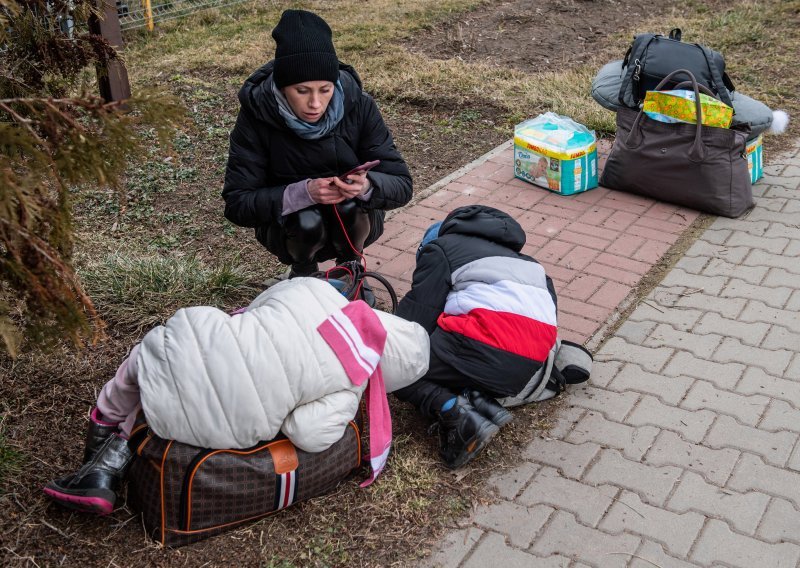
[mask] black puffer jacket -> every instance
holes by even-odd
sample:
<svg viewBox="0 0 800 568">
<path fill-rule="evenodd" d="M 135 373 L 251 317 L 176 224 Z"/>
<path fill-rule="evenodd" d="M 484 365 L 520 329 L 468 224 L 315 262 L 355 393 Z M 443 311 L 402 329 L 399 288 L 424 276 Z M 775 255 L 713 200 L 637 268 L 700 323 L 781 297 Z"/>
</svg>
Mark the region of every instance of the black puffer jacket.
<svg viewBox="0 0 800 568">
<path fill-rule="evenodd" d="M 515 396 L 538 385 L 541 378 L 538 374 L 556 348 L 557 332 L 557 301 L 552 282 L 541 265 L 529 256 L 520 252 L 525 243 L 525 233 L 519 224 L 505 212 L 487 206 L 471 205 L 456 209 L 447 216 L 440 228 L 437 238 L 422 248 L 413 277 L 412 287 L 398 306 L 397 315 L 420 324 L 431 334 L 431 349 L 440 359 L 484 386 L 484 390 L 498 397 Z"/>
<path fill-rule="evenodd" d="M 363 91 L 361 81 L 354 69 L 348 65 L 340 64 L 340 80 L 344 93 L 344 117 L 332 132 L 318 140 L 303 140 L 287 127 L 279 112 L 277 103 L 271 90 L 273 62 L 269 62 L 248 78 L 239 93 L 241 108 L 230 138 L 230 148 L 222 195 L 225 201 L 225 217 L 237 225 L 256 228 L 256 235 L 263 243 L 269 224 L 282 222 L 283 189 L 289 184 L 309 178 L 329 177 L 342 174 L 363 162 L 379 159 L 382 163 L 368 174 L 373 190 L 372 197 L 363 205 L 371 212 L 372 230 L 366 243 L 374 241 L 382 232 L 384 210 L 399 207 L 407 203 L 412 195 L 412 180 L 407 166 L 397 149 L 372 97 Z"/>
</svg>

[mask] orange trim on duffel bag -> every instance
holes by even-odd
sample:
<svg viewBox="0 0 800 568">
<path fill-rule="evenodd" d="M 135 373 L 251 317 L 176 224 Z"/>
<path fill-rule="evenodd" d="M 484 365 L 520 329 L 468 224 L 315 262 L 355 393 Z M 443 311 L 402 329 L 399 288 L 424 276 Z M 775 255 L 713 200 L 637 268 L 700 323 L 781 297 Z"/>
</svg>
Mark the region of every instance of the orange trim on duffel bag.
<svg viewBox="0 0 800 568">
<path fill-rule="evenodd" d="M 275 474 L 281 475 L 296 470 L 299 465 L 299 461 L 295 447 L 290 440 L 284 439 L 270 444 L 267 448 L 271 454 Z"/>
<path fill-rule="evenodd" d="M 165 488 L 165 484 L 164 477 L 166 458 L 174 440 L 170 440 L 164 451 L 162 458 L 160 475 L 161 495 L 161 541 L 162 545 L 166 545 L 166 540 L 165 535 L 166 525 Z"/>
</svg>

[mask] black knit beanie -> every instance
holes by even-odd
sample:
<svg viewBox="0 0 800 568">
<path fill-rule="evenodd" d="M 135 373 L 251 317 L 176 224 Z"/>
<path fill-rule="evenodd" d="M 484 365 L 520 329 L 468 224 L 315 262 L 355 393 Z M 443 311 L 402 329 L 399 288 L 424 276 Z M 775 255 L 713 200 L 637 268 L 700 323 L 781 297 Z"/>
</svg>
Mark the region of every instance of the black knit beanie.
<svg viewBox="0 0 800 568">
<path fill-rule="evenodd" d="M 278 88 L 307 81 L 330 81 L 335 83 L 339 76 L 339 63 L 332 41 L 332 32 L 328 24 L 316 14 L 302 10 L 285 10 L 279 22 L 272 32 L 276 45 L 273 79 Z"/>
</svg>

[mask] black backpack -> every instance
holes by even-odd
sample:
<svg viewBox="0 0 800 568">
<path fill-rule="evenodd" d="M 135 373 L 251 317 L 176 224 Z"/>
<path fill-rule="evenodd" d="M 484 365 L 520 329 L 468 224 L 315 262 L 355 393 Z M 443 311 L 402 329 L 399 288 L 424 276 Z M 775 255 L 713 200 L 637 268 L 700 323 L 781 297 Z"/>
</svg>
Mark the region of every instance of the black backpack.
<svg viewBox="0 0 800 568">
<path fill-rule="evenodd" d="M 619 94 L 619 101 L 622 105 L 632 108 L 638 108 L 648 90 L 653 90 L 661 80 L 677 69 L 687 69 L 695 75 L 698 83 L 707 87 L 725 104 L 732 106 L 730 92 L 734 91 L 733 83 L 725 72 L 725 61 L 721 54 L 699 44 L 683 43 L 681 39 L 681 30 L 677 28 L 671 30 L 668 37 L 654 34 L 643 34 L 635 36 L 633 43 L 626 53 L 623 63 L 623 79 Z M 672 81 L 663 90 L 674 88 L 679 81 Z"/>
</svg>

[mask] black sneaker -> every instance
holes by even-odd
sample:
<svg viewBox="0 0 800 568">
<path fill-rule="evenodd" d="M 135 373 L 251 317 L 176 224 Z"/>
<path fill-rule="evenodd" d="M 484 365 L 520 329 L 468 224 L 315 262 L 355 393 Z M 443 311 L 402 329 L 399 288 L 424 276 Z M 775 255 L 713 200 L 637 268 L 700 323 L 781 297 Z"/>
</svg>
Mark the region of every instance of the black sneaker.
<svg viewBox="0 0 800 568">
<path fill-rule="evenodd" d="M 117 496 L 116 491 L 121 485 L 133 457 L 126 440 L 117 435 L 111 435 L 97 451 L 94 456 L 75 473 L 50 482 L 44 487 L 44 491 L 50 498 L 64 506 L 85 512 L 106 515 L 113 511 Z"/>
<path fill-rule="evenodd" d="M 440 454 L 448 467 L 454 469 L 461 467 L 476 457 L 489 441 L 493 437 L 499 432 L 499 427 L 478 413 L 466 397 L 458 396 L 454 407 L 446 411 L 439 413 L 439 424 Z"/>
<path fill-rule="evenodd" d="M 504 426 L 512 421 L 513 417 L 511 413 L 493 398 L 488 396 L 477 390 L 472 390 L 464 392 L 470 402 L 480 414 L 491 421 L 499 427 Z"/>
</svg>

